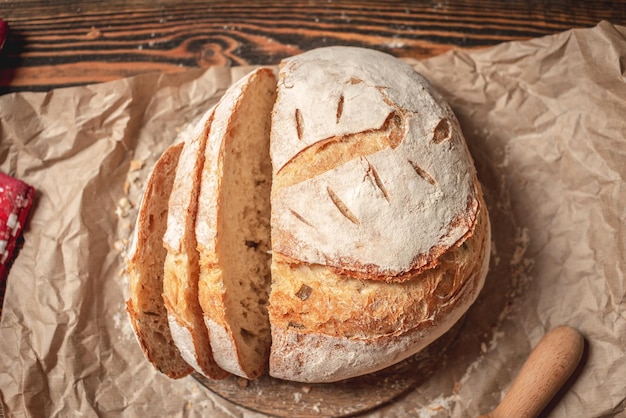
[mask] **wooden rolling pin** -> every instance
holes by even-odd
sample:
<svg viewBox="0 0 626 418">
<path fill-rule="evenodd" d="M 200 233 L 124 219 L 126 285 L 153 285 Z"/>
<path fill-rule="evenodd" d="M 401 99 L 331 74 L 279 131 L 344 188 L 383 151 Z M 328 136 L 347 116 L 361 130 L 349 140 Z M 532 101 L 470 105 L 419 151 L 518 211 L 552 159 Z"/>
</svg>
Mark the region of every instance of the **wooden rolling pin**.
<svg viewBox="0 0 626 418">
<path fill-rule="evenodd" d="M 584 348 L 584 339 L 578 331 L 568 326 L 558 326 L 542 337 L 523 366 L 501 403 L 491 412 L 478 418 L 533 418 L 538 416 L 569 378 L 579 364 Z"/>
</svg>

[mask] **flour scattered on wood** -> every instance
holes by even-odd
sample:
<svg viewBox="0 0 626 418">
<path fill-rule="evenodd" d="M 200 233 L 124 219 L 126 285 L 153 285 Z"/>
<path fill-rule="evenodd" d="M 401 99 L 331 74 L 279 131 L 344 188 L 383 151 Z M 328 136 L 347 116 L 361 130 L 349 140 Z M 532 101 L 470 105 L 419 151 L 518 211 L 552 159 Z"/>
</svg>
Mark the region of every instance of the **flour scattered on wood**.
<svg viewBox="0 0 626 418">
<path fill-rule="evenodd" d="M 399 39 L 395 39 L 395 36 L 394 39 L 385 43 L 385 46 L 389 48 L 396 49 L 402 48 L 406 46 L 406 43 L 403 41 Z"/>
<path fill-rule="evenodd" d="M 295 403 L 299 403 L 302 399 L 302 393 L 300 392 L 294 392 L 293 395 L 294 401 Z"/>
</svg>

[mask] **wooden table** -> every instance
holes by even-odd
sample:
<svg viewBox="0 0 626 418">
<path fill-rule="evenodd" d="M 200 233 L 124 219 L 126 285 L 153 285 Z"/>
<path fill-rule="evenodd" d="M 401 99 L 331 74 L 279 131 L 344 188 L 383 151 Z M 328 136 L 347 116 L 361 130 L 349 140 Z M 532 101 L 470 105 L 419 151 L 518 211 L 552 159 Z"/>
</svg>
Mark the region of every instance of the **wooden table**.
<svg viewBox="0 0 626 418">
<path fill-rule="evenodd" d="M 0 94 L 19 91 L 47 91 L 53 88 L 107 81 L 148 72 L 175 72 L 200 67 L 252 64 L 276 64 L 281 58 L 317 47 L 340 44 L 372 47 L 400 57 L 427 58 L 455 48 L 480 48 L 504 42 L 547 35 L 578 27 L 592 27 L 603 19 L 618 25 L 626 25 L 626 1 L 557 0 L 549 2 L 533 0 L 472 0 L 412 1 L 324 0 L 319 2 L 250 0 L 241 1 L 175 0 L 10 0 L 0 2 L 0 17 L 9 23 L 9 37 L 0 56 Z"/>
<path fill-rule="evenodd" d="M 0 94 L 16 91 L 45 91 L 55 87 L 100 82 L 152 71 L 169 72 L 216 65 L 276 64 L 281 58 L 320 46 L 339 44 L 369 46 L 402 57 L 427 58 L 454 48 L 479 48 L 507 41 L 542 36 L 577 27 L 591 27 L 603 19 L 619 25 L 626 25 L 626 1 L 557 0 L 553 1 L 519 0 L 371 1 L 323 0 L 318 2 L 249 0 L 244 1 L 160 0 L 9 0 L 0 3 L 0 17 L 10 25 L 10 36 L 0 58 Z"/>
</svg>

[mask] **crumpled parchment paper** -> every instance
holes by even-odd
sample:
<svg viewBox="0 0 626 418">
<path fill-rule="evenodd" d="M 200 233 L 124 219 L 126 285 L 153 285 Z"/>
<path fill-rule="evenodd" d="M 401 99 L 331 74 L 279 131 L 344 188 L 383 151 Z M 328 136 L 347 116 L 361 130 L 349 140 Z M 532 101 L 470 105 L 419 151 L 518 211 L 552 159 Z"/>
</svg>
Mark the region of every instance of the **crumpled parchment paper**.
<svg viewBox="0 0 626 418">
<path fill-rule="evenodd" d="M 424 61 L 411 61 L 448 99 L 459 119 L 483 183 L 493 225 L 491 269 L 483 292 L 464 320 L 460 331 L 432 378 L 390 404 L 365 414 L 372 417 L 471 417 L 495 407 L 532 348 L 548 329 L 564 323 L 581 330 L 588 342 L 582 364 L 573 381 L 547 412 L 554 417 L 626 417 L 626 186 L 626 29 L 602 21 L 598 26 L 481 50 L 452 52 Z M 147 75 L 96 85 L 54 90 L 47 93 L 15 93 L 0 97 L 0 169 L 32 184 L 38 190 L 37 202 L 24 235 L 25 242 L 10 272 L 0 326 L 0 398 L 6 416 L 108 416 L 252 417 L 261 416 L 212 394 L 190 377 L 175 382 L 159 374 L 144 359 L 136 343 L 124 309 L 127 281 L 123 274 L 123 257 L 146 175 L 160 153 L 188 125 L 219 99 L 225 88 L 250 69 L 236 67 Z"/>
</svg>

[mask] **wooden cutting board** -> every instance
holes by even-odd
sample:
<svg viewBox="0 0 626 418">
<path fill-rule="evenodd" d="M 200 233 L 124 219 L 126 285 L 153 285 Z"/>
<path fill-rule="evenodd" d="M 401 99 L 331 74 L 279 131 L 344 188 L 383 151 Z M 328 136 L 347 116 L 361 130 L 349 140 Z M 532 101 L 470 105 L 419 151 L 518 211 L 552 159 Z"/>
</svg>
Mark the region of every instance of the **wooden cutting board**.
<svg viewBox="0 0 626 418">
<path fill-rule="evenodd" d="M 279 417 L 301 418 L 318 417 L 344 417 L 362 413 L 392 402 L 426 381 L 441 365 L 440 361 L 449 345 L 453 342 L 464 321 L 459 321 L 450 331 L 419 353 L 397 364 L 379 372 L 334 383 L 312 384 L 285 381 L 264 376 L 254 382 L 233 376 L 223 380 L 210 380 L 199 374 L 194 374 L 194 378 L 210 391 L 235 404 L 257 412 Z"/>
</svg>

